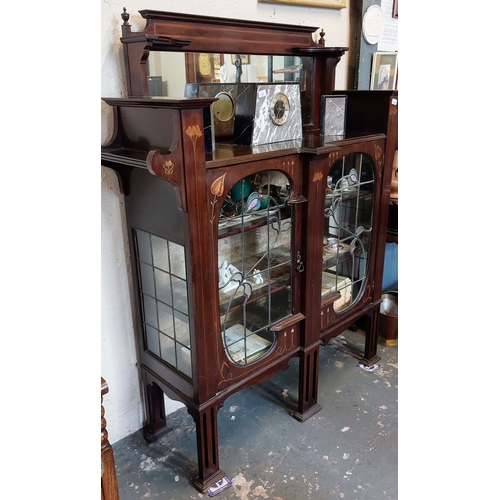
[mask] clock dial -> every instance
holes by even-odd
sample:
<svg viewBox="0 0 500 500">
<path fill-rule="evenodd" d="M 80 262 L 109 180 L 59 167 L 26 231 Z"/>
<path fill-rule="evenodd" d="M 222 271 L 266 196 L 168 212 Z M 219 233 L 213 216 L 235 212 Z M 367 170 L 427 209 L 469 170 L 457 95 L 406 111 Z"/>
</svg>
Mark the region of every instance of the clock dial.
<svg viewBox="0 0 500 500">
<path fill-rule="evenodd" d="M 233 144 L 257 146 L 291 140 L 302 139 L 302 121 L 300 99 L 300 84 L 293 82 L 271 82 L 267 83 L 244 83 L 238 85 L 235 103 L 235 114 Z"/>
<path fill-rule="evenodd" d="M 230 120 L 234 115 L 235 110 L 235 106 L 234 101 L 230 94 L 226 92 L 219 92 L 215 97 L 219 99 L 213 103 L 213 107 L 214 117 L 218 120 L 222 122 L 226 122 Z"/>
<path fill-rule="evenodd" d="M 287 96 L 281 92 L 274 95 L 271 101 L 270 108 L 270 115 L 272 120 L 275 124 L 280 126 L 284 124 L 287 120 L 290 110 L 290 104 Z"/>
</svg>

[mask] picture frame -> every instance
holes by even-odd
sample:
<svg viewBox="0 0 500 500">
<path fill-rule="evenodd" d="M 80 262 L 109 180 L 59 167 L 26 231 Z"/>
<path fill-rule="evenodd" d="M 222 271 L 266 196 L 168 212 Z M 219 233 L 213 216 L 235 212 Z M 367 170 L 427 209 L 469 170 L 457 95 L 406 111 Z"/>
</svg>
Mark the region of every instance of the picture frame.
<svg viewBox="0 0 500 500">
<path fill-rule="evenodd" d="M 347 0 L 259 0 L 259 3 L 265 3 L 282 4 L 302 6 L 313 7 L 329 8 L 334 9 L 341 9 L 346 8 L 347 4 Z"/>
<path fill-rule="evenodd" d="M 250 64 L 250 56 L 247 54 L 240 54 L 241 62 L 242 65 L 246 65 Z M 231 61 L 234 66 L 236 59 L 236 54 L 231 54 Z"/>
<path fill-rule="evenodd" d="M 373 52 L 371 77 L 370 86 L 370 90 L 395 90 L 397 86 L 398 56 L 398 52 Z"/>
<path fill-rule="evenodd" d="M 346 117 L 347 95 L 321 95 L 321 108 L 320 133 L 324 136 L 334 136 L 340 138 L 344 138 L 346 131 Z"/>
</svg>

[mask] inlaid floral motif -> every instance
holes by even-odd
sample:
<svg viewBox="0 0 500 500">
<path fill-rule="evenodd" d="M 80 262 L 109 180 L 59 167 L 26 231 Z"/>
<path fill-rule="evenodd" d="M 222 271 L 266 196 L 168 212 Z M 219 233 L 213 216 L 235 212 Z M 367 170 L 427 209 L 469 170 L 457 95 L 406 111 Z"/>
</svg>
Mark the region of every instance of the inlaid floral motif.
<svg viewBox="0 0 500 500">
<path fill-rule="evenodd" d="M 219 372 L 221 377 L 221 381 L 219 382 L 219 386 L 224 383 L 229 381 L 233 378 L 233 374 L 231 373 L 230 368 L 227 362 L 225 361 L 224 360 L 219 368 Z"/>
<path fill-rule="evenodd" d="M 214 195 L 214 199 L 210 202 L 212 207 L 212 212 L 210 221 L 212 224 L 216 216 L 215 211 L 215 207 L 217 202 L 217 198 L 221 197 L 224 192 L 224 185 L 225 177 L 227 173 L 225 173 L 213 181 L 211 185 L 210 192 Z"/>
<path fill-rule="evenodd" d="M 173 173 L 174 169 L 174 165 L 172 161 L 170 160 L 168 160 L 164 162 L 163 167 L 164 172 L 166 175 L 170 175 Z"/>
<path fill-rule="evenodd" d="M 198 138 L 202 136 L 203 135 L 201 130 L 199 126 L 197 125 L 190 125 L 186 130 L 186 134 L 190 137 L 192 141 L 194 146 Z"/>
</svg>

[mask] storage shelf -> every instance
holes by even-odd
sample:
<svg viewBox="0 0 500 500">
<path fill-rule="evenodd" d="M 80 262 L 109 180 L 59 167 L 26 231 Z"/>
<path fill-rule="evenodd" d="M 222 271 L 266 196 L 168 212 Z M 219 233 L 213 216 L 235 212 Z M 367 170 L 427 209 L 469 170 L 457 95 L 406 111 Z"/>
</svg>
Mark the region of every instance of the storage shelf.
<svg viewBox="0 0 500 500">
<path fill-rule="evenodd" d="M 219 239 L 231 236 L 247 231 L 254 230 L 274 222 L 273 219 L 274 215 L 278 213 L 273 211 L 262 210 L 251 213 L 239 215 L 232 217 L 228 217 L 219 221 L 218 237 Z M 280 222 L 291 218 L 291 208 L 281 204 L 278 208 L 280 209 L 281 213 Z"/>
<path fill-rule="evenodd" d="M 267 284 L 261 288 L 257 289 L 253 289 L 251 296 L 246 300 L 247 305 L 252 303 L 262 298 L 280 291 L 286 288 L 291 284 L 289 278 L 287 281 L 277 282 L 273 282 L 269 285 Z M 236 297 L 232 300 L 221 304 L 220 308 L 220 312 L 221 316 L 233 311 L 242 306 L 242 305 L 245 300 L 244 294 L 239 295 L 241 296 Z M 283 281 L 286 278 L 282 277 Z M 231 307 L 228 305 L 231 304 Z"/>
</svg>

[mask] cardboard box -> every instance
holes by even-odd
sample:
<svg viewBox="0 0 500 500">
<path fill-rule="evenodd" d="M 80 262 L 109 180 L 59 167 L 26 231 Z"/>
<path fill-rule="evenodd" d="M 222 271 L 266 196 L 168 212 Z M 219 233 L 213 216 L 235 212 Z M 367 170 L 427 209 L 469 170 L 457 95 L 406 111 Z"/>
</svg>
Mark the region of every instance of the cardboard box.
<svg viewBox="0 0 500 500">
<path fill-rule="evenodd" d="M 338 291 L 340 292 L 341 296 L 338 300 L 334 302 L 334 311 L 337 312 L 345 308 L 350 304 L 352 289 L 352 283 L 350 278 L 337 275 L 333 273 L 323 272 L 322 275 L 322 297 L 325 297 L 333 292 Z"/>
</svg>

